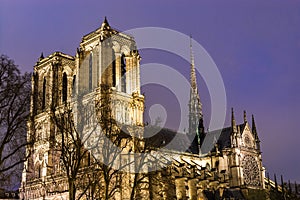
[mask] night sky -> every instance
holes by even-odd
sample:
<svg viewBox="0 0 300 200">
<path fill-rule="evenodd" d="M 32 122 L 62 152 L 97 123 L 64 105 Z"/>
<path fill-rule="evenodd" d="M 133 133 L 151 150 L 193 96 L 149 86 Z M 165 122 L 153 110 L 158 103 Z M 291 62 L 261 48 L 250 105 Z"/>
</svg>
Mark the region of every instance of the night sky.
<svg viewBox="0 0 300 200">
<path fill-rule="evenodd" d="M 30 0 L 23 1 L 9 0 L 0 0 L 0 54 L 6 54 L 18 64 L 23 72 L 27 71 L 31 72 L 42 51 L 46 56 L 57 50 L 75 56 L 76 49 L 79 45 L 82 36 L 98 28 L 106 15 L 111 26 L 123 31 L 134 28 L 143 27 L 161 27 L 175 30 L 187 35 L 192 34 L 193 39 L 203 46 L 213 59 L 221 74 L 225 85 L 227 100 L 227 119 L 225 125 L 230 125 L 230 108 L 234 107 L 237 122 L 243 123 L 243 109 L 247 110 L 249 122 L 251 118 L 251 114 L 255 114 L 256 124 L 261 141 L 263 162 L 268 172 L 284 175 L 285 180 L 300 181 L 300 161 L 299 157 L 300 135 L 299 127 L 300 111 L 299 75 L 300 71 L 300 1 L 250 1 L 176 1 L 172 0 L 162 1 L 88 1 L 62 1 L 54 0 L 50 1 Z M 154 104 L 160 104 L 165 107 L 167 117 L 165 126 L 173 129 L 177 128 L 178 120 L 176 107 L 177 103 L 172 93 L 168 89 L 154 85 L 146 85 L 142 87 L 147 100 L 145 117 L 147 121 L 148 109 Z M 189 63 L 181 58 L 171 53 L 158 50 L 145 49 L 140 51 L 142 58 L 141 64 L 156 62 L 173 67 L 188 79 Z M 204 118 L 206 127 L 210 118 L 210 97 L 205 83 L 198 73 L 198 86 L 203 106 Z M 186 47 L 188 50 L 189 42 Z"/>
</svg>

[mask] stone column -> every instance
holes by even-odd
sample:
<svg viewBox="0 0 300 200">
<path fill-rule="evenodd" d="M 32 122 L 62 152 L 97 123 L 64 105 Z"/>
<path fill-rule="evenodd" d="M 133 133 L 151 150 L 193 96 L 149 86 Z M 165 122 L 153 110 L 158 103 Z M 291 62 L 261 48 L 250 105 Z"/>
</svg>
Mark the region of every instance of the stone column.
<svg viewBox="0 0 300 200">
<path fill-rule="evenodd" d="M 137 59 L 135 54 L 134 53 L 133 60 L 133 68 L 132 66 L 133 74 L 132 72 L 133 76 L 133 85 L 132 92 L 136 92 L 137 90 Z"/>
<path fill-rule="evenodd" d="M 187 200 L 186 195 L 186 185 L 185 187 L 186 178 L 178 178 L 175 180 L 176 192 L 176 198 L 179 200 Z"/>
<path fill-rule="evenodd" d="M 192 180 L 188 180 L 188 188 L 189 196 L 189 200 L 197 200 L 197 188 L 196 183 L 197 185 L 197 179 L 190 179 Z"/>
<path fill-rule="evenodd" d="M 136 65 L 137 63 L 136 69 L 137 67 L 137 73 L 136 71 L 137 77 L 136 76 L 137 85 L 136 86 L 138 94 L 140 94 L 140 62 L 139 64 L 140 60 L 140 58 L 138 55 L 137 61 Z"/>
<path fill-rule="evenodd" d="M 206 198 L 203 192 L 207 187 L 209 183 L 209 181 L 207 180 L 203 180 L 199 182 L 198 181 L 197 188 L 197 196 L 198 200 L 206 200 Z"/>
<path fill-rule="evenodd" d="M 116 71 L 115 69 L 116 75 L 116 85 L 117 91 L 121 91 L 121 54 L 119 53 L 115 53 L 115 61 Z"/>
</svg>

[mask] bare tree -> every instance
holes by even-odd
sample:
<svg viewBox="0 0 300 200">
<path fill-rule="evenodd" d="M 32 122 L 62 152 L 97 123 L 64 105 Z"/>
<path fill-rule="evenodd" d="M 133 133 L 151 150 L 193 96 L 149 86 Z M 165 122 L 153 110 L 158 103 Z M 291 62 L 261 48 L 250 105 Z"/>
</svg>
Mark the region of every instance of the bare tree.
<svg viewBox="0 0 300 200">
<path fill-rule="evenodd" d="M 25 146 L 32 144 L 32 140 L 26 140 L 26 134 L 27 126 L 26 124 L 29 113 L 30 106 L 31 84 L 31 75 L 27 73 L 22 75 L 14 61 L 5 55 L 1 55 L 0 58 L 0 182 L 8 186 L 13 186 L 14 182 L 20 182 L 12 179 L 17 177 L 20 178 L 23 162 L 27 159 L 29 155 L 25 155 Z"/>
<path fill-rule="evenodd" d="M 50 168 L 56 166 L 61 166 L 58 168 L 60 171 L 60 176 L 66 177 L 68 188 L 59 187 L 59 188 L 50 192 L 58 193 L 62 193 L 68 191 L 70 200 L 80 199 L 87 193 L 94 182 L 88 179 L 92 177 L 95 178 L 94 172 L 95 174 L 94 166 L 91 165 L 90 161 L 90 157 L 89 150 L 85 148 L 83 139 L 82 135 L 83 131 L 83 124 L 77 123 L 74 119 L 74 103 L 69 103 L 65 102 L 65 104 L 59 107 L 56 107 L 52 109 L 51 119 L 57 131 L 56 132 L 55 137 L 51 138 L 52 156 L 52 165 L 47 166 Z M 59 184 L 54 176 L 52 176 L 52 182 Z M 82 101 L 78 101 L 76 103 L 78 104 Z M 65 182 L 61 182 L 60 184 L 65 184 Z M 80 119 L 85 121 L 85 118 Z M 81 109 L 83 107 L 77 106 Z"/>
<path fill-rule="evenodd" d="M 52 168 L 59 163 L 62 176 L 66 177 L 68 188 L 59 187 L 51 192 L 58 193 L 68 192 L 70 200 L 79 199 L 85 197 L 91 199 L 99 198 L 108 199 L 112 198 L 120 188 L 120 179 L 123 174 L 119 171 L 132 163 L 121 164 L 119 159 L 124 149 L 128 147 L 128 145 L 131 141 L 131 137 L 122 131 L 114 119 L 111 101 L 111 94 L 108 86 L 102 84 L 99 90 L 88 100 L 83 97 L 78 95 L 74 102 L 66 102 L 62 106 L 52 107 L 51 116 L 51 120 L 56 128 L 55 136 L 51 139 L 52 155 L 52 164 L 47 167 Z M 59 184 L 56 177 L 52 175 L 52 182 Z M 64 182 L 59 183 L 64 185 Z"/>
<path fill-rule="evenodd" d="M 118 193 L 121 195 L 129 195 L 130 199 L 138 199 L 142 197 L 141 190 L 149 189 L 149 174 L 142 171 L 149 162 L 155 162 L 156 157 L 149 160 L 146 156 L 152 149 L 147 147 L 144 140 L 139 137 L 135 137 L 136 134 L 143 135 L 143 127 L 120 124 L 115 120 L 114 101 L 113 93 L 107 85 L 103 84 L 92 94 L 88 94 L 89 100 L 83 95 L 78 95 L 74 102 L 66 102 L 60 106 L 52 107 L 51 116 L 51 120 L 56 128 L 55 136 L 51 139 L 52 155 L 52 160 L 48 167 L 54 169 L 60 169 L 61 173 L 57 176 L 51 175 L 52 181 L 57 185 L 67 184 L 68 188 L 60 187 L 53 189 L 47 192 L 60 193 L 68 192 L 71 200 L 84 198 L 91 199 L 111 199 Z M 135 173 L 129 173 L 127 168 L 134 167 Z M 66 182 L 60 181 L 61 177 L 65 177 Z M 54 167 L 59 163 L 60 167 Z M 124 189 L 126 184 L 128 188 Z"/>
</svg>

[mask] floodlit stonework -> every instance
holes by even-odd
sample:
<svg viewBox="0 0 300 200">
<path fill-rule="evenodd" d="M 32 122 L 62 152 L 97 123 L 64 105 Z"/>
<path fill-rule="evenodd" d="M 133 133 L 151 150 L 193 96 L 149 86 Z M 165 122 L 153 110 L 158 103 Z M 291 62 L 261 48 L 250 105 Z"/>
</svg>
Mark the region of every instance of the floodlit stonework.
<svg viewBox="0 0 300 200">
<path fill-rule="evenodd" d="M 187 135 L 163 129 L 156 135 L 147 139 L 142 138 L 145 127 L 143 123 L 144 98 L 140 90 L 140 57 L 133 37 L 119 32 L 111 27 L 105 19 L 100 28 L 84 36 L 74 57 L 60 52 L 56 52 L 46 57 L 42 55 L 34 67 L 34 74 L 32 80 L 31 116 L 28 122 L 29 136 L 33 136 L 36 142 L 32 147 L 26 150 L 32 153 L 30 159 L 25 163 L 20 192 L 21 199 L 69 199 L 69 180 L 67 176 L 67 170 L 62 161 L 62 150 L 57 151 L 57 141 L 64 141 L 53 116 L 67 105 L 75 106 L 73 117 L 77 119 L 86 117 L 79 114 L 78 108 L 78 96 L 83 103 L 99 101 L 104 97 L 102 87 L 107 87 L 109 99 L 107 103 L 111 106 L 113 120 L 109 121 L 112 131 L 122 134 L 127 131 L 136 133 L 138 137 L 122 136 L 118 145 L 128 152 L 150 151 L 160 148 L 173 138 L 175 134 L 179 134 L 178 146 L 163 151 L 163 156 L 168 164 L 164 167 L 151 172 L 138 175 L 120 170 L 110 174 L 115 177 L 107 184 L 114 189 L 111 199 L 189 199 L 193 200 L 218 198 L 223 199 L 242 199 L 252 190 L 265 190 L 265 172 L 262 162 L 259 139 L 253 116 L 251 126 L 247 120 L 246 112 L 242 124 L 237 124 L 232 110 L 231 126 L 219 130 L 204 132 L 202 106 L 198 93 L 193 57 L 191 57 L 191 84 L 189 108 L 189 131 Z M 100 165 L 91 153 L 85 151 L 74 184 L 77 188 L 75 197 L 83 199 L 104 199 L 105 176 Z M 151 169 L 156 168 L 149 159 L 143 164 Z M 189 148 L 180 148 L 187 140 L 193 141 Z M 82 129 L 87 132 L 95 122 L 91 121 Z M 123 167 L 136 167 L 138 162 L 134 162 Z M 102 148 L 99 154 L 103 154 L 106 149 Z M 162 158 L 159 162 L 154 158 L 155 163 L 164 162 Z M 129 155 L 123 152 L 121 158 Z M 212 148 L 204 145 L 211 144 Z"/>
</svg>

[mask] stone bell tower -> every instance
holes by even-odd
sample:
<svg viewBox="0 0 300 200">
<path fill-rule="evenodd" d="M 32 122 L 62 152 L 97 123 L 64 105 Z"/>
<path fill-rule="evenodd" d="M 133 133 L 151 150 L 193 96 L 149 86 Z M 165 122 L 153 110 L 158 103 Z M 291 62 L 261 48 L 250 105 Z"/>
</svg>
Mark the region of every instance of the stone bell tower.
<svg viewBox="0 0 300 200">
<path fill-rule="evenodd" d="M 140 67 L 139 63 L 141 59 L 137 49 L 133 37 L 119 32 L 111 27 L 105 17 L 101 27 L 83 37 L 76 55 L 76 63 L 78 71 L 78 85 L 76 93 L 81 94 L 94 93 L 101 85 L 105 85 L 110 88 L 113 95 L 112 100 L 116 120 L 121 124 L 136 125 L 143 125 L 144 98 L 140 93 Z"/>
</svg>

